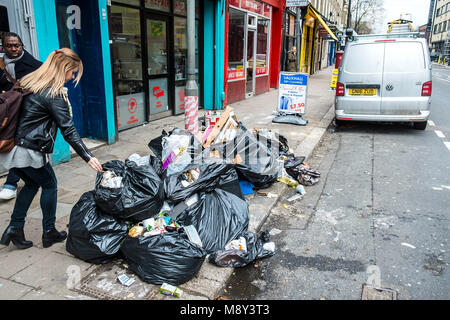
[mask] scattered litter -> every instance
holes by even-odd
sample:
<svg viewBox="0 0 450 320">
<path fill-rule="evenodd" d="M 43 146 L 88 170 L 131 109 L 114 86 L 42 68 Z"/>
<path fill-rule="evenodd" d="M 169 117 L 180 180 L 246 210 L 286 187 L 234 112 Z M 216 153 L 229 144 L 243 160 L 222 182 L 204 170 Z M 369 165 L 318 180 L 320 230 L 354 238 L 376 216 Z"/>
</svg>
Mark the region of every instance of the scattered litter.
<svg viewBox="0 0 450 320">
<path fill-rule="evenodd" d="M 103 177 L 100 184 L 102 187 L 114 189 L 118 188 L 122 188 L 122 177 L 116 175 L 114 172 L 110 171 L 104 171 L 103 173 Z"/>
<path fill-rule="evenodd" d="M 180 289 L 175 286 L 165 283 L 164 282 L 160 288 L 160 293 L 164 294 L 165 295 L 174 296 L 175 298 L 179 298 L 182 296 L 183 292 L 184 291 Z"/>
<path fill-rule="evenodd" d="M 117 279 L 121 284 L 129 287 L 130 286 L 135 282 L 135 279 L 124 274 L 120 274 Z"/>
<path fill-rule="evenodd" d="M 302 197 L 302 194 L 298 193 L 294 195 L 287 199 L 287 201 L 291 202 L 296 200 Z"/>
<path fill-rule="evenodd" d="M 415 249 L 416 247 L 408 243 L 403 243 L 405 242 L 401 243 L 401 245 L 409 247 Z"/>
<path fill-rule="evenodd" d="M 190 241 L 200 246 L 201 247 L 203 247 L 202 241 L 201 240 L 196 229 L 193 225 L 188 225 L 190 226 L 185 226 L 184 229 L 189 240 Z"/>
<path fill-rule="evenodd" d="M 282 232 L 282 230 L 275 228 L 274 228 L 268 233 L 272 236 L 274 236 Z"/>
</svg>

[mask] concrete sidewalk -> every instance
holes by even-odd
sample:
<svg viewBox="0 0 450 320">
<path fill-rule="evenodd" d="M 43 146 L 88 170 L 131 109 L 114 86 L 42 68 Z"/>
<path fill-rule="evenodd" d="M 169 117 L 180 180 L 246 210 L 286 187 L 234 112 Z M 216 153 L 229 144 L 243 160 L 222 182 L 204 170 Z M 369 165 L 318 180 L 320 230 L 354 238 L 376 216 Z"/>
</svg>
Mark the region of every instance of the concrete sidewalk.
<svg viewBox="0 0 450 320">
<path fill-rule="evenodd" d="M 159 285 L 154 285 L 143 282 L 127 268 L 126 261 L 119 259 L 105 265 L 93 265 L 76 258 L 66 251 L 65 242 L 56 244 L 46 250 L 42 246 L 42 215 L 39 204 L 40 191 L 35 198 L 29 211 L 25 228 L 26 239 L 33 241 L 34 246 L 26 250 L 17 250 L 12 243 L 7 247 L 0 245 L 0 299 L 14 300 L 19 299 L 71 300 L 78 299 L 117 299 L 136 300 L 151 299 L 155 300 L 172 299 L 159 293 Z M 266 93 L 231 105 L 235 110 L 237 117 L 248 128 L 265 128 L 277 130 L 288 139 L 288 144 L 297 156 L 309 157 L 334 117 L 333 105 L 335 92 L 329 89 L 333 67 L 329 67 L 311 76 L 308 91 L 307 109 L 304 118 L 310 122 L 305 126 L 272 123 L 273 116 L 272 112 L 276 109 L 278 90 L 272 90 Z M 79 157 L 75 157 L 70 161 L 54 167 L 58 182 L 57 230 L 67 230 L 71 209 L 84 192 L 94 189 L 96 173 Z M 184 128 L 184 116 L 176 116 L 155 121 L 149 124 L 125 131 L 120 133 L 120 140 L 112 145 L 94 145 L 94 155 L 103 163 L 114 159 L 123 160 L 134 153 L 146 155 L 150 153 L 147 145 L 150 140 L 160 135 L 163 129 Z M 217 296 L 234 269 L 217 267 L 209 263 L 206 259 L 196 277 L 179 287 L 184 291 L 183 299 L 213 299 Z M 280 194 L 284 193 L 288 187 L 281 183 L 275 183 L 269 188 L 261 191 L 277 195 L 270 197 L 256 195 L 248 201 L 250 213 L 249 231 L 257 232 L 278 200 Z M 5 202 L 0 202 L 0 233 L 4 231 L 9 223 L 15 200 Z M 118 274 L 125 272 L 137 280 L 129 287 L 123 286 L 116 281 Z M 5 178 L 1 178 L 0 183 L 4 183 Z M 201 109 L 200 115 L 206 113 Z"/>
</svg>

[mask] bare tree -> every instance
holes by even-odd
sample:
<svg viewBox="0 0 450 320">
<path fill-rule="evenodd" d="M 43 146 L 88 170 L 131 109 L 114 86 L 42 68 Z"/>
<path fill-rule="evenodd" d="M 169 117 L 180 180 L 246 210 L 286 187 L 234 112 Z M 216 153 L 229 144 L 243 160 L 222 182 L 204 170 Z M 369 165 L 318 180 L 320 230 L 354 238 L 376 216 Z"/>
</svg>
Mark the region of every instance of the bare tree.
<svg viewBox="0 0 450 320">
<path fill-rule="evenodd" d="M 356 33 L 361 34 L 365 34 L 370 33 L 374 30 L 371 28 L 380 21 L 382 21 L 383 16 L 384 12 L 384 0 L 353 0 L 351 8 L 351 15 L 352 19 L 351 24 Z"/>
</svg>

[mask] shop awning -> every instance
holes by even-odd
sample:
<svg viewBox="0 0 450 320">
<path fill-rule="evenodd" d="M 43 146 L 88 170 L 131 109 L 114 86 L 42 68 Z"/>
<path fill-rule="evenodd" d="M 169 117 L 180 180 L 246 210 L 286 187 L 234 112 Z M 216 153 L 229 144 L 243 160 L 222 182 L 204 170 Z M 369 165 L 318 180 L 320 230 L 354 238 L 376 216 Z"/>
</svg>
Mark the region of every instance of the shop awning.
<svg viewBox="0 0 450 320">
<path fill-rule="evenodd" d="M 323 19 L 322 18 L 319 13 L 318 14 L 312 6 L 308 6 L 308 13 L 320 22 L 320 23 L 326 30 L 331 37 L 337 41 L 339 41 L 338 39 L 330 29 Z"/>
</svg>

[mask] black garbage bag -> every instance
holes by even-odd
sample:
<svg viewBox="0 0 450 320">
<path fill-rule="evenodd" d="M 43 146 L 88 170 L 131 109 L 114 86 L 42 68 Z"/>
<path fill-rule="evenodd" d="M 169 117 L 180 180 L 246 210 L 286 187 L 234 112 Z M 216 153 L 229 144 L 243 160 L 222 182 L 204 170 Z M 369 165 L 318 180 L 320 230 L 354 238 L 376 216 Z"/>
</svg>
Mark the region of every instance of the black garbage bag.
<svg viewBox="0 0 450 320">
<path fill-rule="evenodd" d="M 139 166 L 134 161 L 126 160 L 124 162 L 117 160 L 112 160 L 102 165 L 104 170 L 114 172 L 117 176 L 122 178 L 121 186 L 116 188 L 104 187 L 102 184 L 103 174 L 98 172 L 95 185 L 95 197 L 97 205 L 106 213 L 118 218 L 132 222 L 139 222 L 158 214 L 164 202 L 164 187 L 163 182 L 151 165 L 145 165 Z"/>
<path fill-rule="evenodd" d="M 166 176 L 183 172 L 186 167 L 190 164 L 201 164 L 203 160 L 203 153 L 202 155 L 203 148 L 202 143 L 191 133 L 185 130 L 175 128 L 167 135 L 161 137 L 162 150 L 161 153 L 162 168 Z M 152 147 L 152 150 L 156 149 L 156 147 Z"/>
<path fill-rule="evenodd" d="M 225 245 L 248 229 L 249 219 L 249 213 L 248 204 L 243 200 L 231 193 L 218 189 L 211 192 L 200 193 L 198 197 L 198 201 L 190 206 L 181 213 L 176 219 L 178 223 L 184 226 L 193 225 L 196 229 L 205 250 L 209 253 L 224 249 Z"/>
<path fill-rule="evenodd" d="M 76 257 L 90 263 L 99 264 L 107 263 L 116 258 L 119 253 L 121 242 L 127 237 L 127 223 L 119 221 L 113 217 L 102 212 L 96 205 L 95 200 L 94 191 L 90 191 L 83 194 L 79 200 L 72 209 L 68 227 L 68 236 L 66 242 L 66 250 Z"/>
<path fill-rule="evenodd" d="M 220 267 L 244 267 L 254 261 L 260 259 L 273 256 L 275 253 L 275 248 L 274 244 L 269 244 L 270 240 L 268 231 L 266 230 L 257 234 L 248 231 L 240 235 L 245 238 L 247 251 L 235 249 L 221 250 L 211 254 L 208 259 L 211 263 Z"/>
<path fill-rule="evenodd" d="M 190 242 L 185 234 L 176 231 L 158 235 L 148 236 L 146 237 L 142 236 L 137 238 L 127 237 L 120 248 L 123 255 L 128 263 L 130 269 L 140 277 L 143 281 L 154 284 L 168 283 L 175 286 L 187 282 L 197 274 L 207 254 L 204 249 L 194 243 Z"/>
<path fill-rule="evenodd" d="M 249 131 L 245 127 L 241 122 L 234 139 L 223 143 L 218 143 L 211 145 L 208 151 L 211 153 L 218 151 L 221 158 L 228 163 L 233 163 L 241 179 L 249 181 L 254 185 L 256 189 L 262 189 L 267 188 L 277 181 L 278 173 L 280 167 L 277 158 L 279 153 L 277 144 L 271 144 L 271 140 L 262 136 L 256 137 Z"/>
<path fill-rule="evenodd" d="M 312 169 L 309 165 L 304 162 L 305 157 L 301 156 L 302 157 L 297 157 L 291 154 L 290 154 L 284 162 L 284 167 L 287 173 L 301 184 L 306 186 L 310 186 L 315 184 L 319 182 L 320 177 L 320 173 L 318 170 Z"/>
<path fill-rule="evenodd" d="M 264 137 L 265 139 L 270 140 L 270 142 L 269 147 L 278 145 L 278 156 L 285 155 L 289 154 L 289 149 L 288 142 L 287 138 L 277 132 L 271 130 L 265 129 L 254 129 L 257 140 L 260 140 L 260 137 Z"/>
<path fill-rule="evenodd" d="M 172 202 L 177 202 L 182 201 L 199 192 L 209 192 L 215 190 L 216 188 L 223 189 L 230 191 L 242 199 L 243 197 L 239 185 L 239 180 L 238 175 L 233 165 L 222 162 L 216 163 L 207 163 L 200 165 L 188 165 L 182 173 L 167 176 L 164 180 L 164 187 L 166 199 Z M 196 170 L 198 176 L 196 180 L 192 179 L 192 174 L 190 173 L 194 170 Z M 235 188 L 231 188 L 234 182 L 238 186 Z"/>
<path fill-rule="evenodd" d="M 168 134 L 165 130 L 162 130 L 162 134 L 159 136 L 151 140 L 148 144 L 148 146 L 155 156 L 161 160 L 162 158 L 162 142 L 164 137 L 169 135 Z"/>
</svg>

